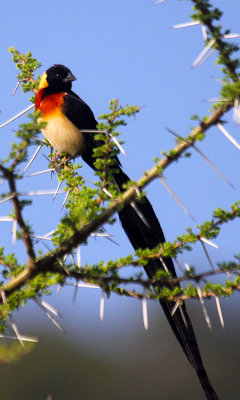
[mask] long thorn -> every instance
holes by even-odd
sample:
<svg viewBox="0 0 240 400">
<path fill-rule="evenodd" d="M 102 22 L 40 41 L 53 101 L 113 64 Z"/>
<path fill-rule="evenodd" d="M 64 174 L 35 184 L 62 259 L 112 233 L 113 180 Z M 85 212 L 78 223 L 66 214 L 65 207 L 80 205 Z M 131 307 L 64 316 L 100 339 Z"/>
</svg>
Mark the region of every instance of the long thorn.
<svg viewBox="0 0 240 400">
<path fill-rule="evenodd" d="M 34 173 L 28 175 L 25 177 L 31 177 L 46 173 L 55 171 L 55 168 L 50 168 L 52 169 L 48 169 L 44 170 Z"/>
<path fill-rule="evenodd" d="M 50 313 L 51 312 L 47 311 L 46 307 L 42 305 L 42 303 L 37 300 L 39 299 L 34 299 L 34 300 L 38 306 L 42 309 L 47 316 L 56 327 L 63 332 L 64 331 L 62 327 Z"/>
<path fill-rule="evenodd" d="M 225 182 L 233 188 L 234 188 L 234 186 L 218 169 L 202 152 L 198 149 L 194 143 L 192 143 L 178 134 L 174 131 L 172 129 L 166 128 L 167 131 L 172 134 L 176 137 L 180 139 L 193 147 L 197 152 L 211 167 Z"/>
<path fill-rule="evenodd" d="M 213 271 L 214 271 L 214 267 L 210 257 L 207 250 L 205 245 L 204 242 L 200 239 L 201 244 L 203 248 L 204 252 L 206 256 Z"/>
<path fill-rule="evenodd" d="M 223 328 L 224 328 L 224 321 L 222 312 L 219 298 L 218 296 L 215 297 L 217 309 L 219 317 L 220 322 Z"/>
<path fill-rule="evenodd" d="M 220 247 L 216 244 L 208 239 L 204 238 L 206 237 L 200 236 L 200 240 L 203 242 L 204 242 L 213 247 L 217 249 L 220 249 Z"/>
<path fill-rule="evenodd" d="M 103 321 L 104 315 L 104 310 L 105 294 L 103 289 L 102 291 L 100 301 L 100 320 Z"/>
<path fill-rule="evenodd" d="M 67 191 L 66 195 L 63 202 L 61 209 L 63 210 L 64 207 L 66 203 L 70 193 L 70 191 Z"/>
<path fill-rule="evenodd" d="M 21 82 L 22 81 L 17 81 L 17 83 L 12 93 L 12 96 L 14 96 Z"/>
<path fill-rule="evenodd" d="M 177 203 L 190 218 L 194 221 L 196 220 L 194 218 L 189 211 L 184 205 L 173 191 L 162 177 L 159 176 L 159 178 L 162 184 L 168 192 L 174 199 Z"/>
<path fill-rule="evenodd" d="M 169 273 L 168 267 L 167 266 L 163 258 L 160 256 L 159 259 L 162 264 L 164 268 L 165 272 Z"/>
<path fill-rule="evenodd" d="M 180 304 L 179 308 L 181 315 L 181 316 L 186 327 L 187 329 L 188 327 L 188 326 L 185 316 L 184 312 L 181 305 Z"/>
<path fill-rule="evenodd" d="M 58 184 L 58 185 L 54 194 L 53 200 L 51 201 L 54 201 L 58 193 L 62 183 L 61 180 Z"/>
<path fill-rule="evenodd" d="M 8 201 L 14 197 L 15 197 L 15 194 L 10 194 L 12 195 L 5 197 L 2 201 L 1 199 L 0 204 L 2 204 Z"/>
<path fill-rule="evenodd" d="M 201 24 L 202 33 L 203 37 L 203 39 L 206 43 L 207 39 L 207 31 L 206 26 Z"/>
<path fill-rule="evenodd" d="M 217 126 L 219 129 L 230 142 L 239 150 L 240 150 L 240 145 L 227 131 L 222 124 L 218 123 Z"/>
<path fill-rule="evenodd" d="M 144 292 L 142 300 L 142 306 L 143 322 L 145 330 L 148 330 L 148 315 L 147 308 L 146 293 L 144 289 Z"/>
<path fill-rule="evenodd" d="M 216 41 L 216 39 L 211 39 L 208 44 L 197 57 L 194 61 L 192 65 L 192 69 L 193 68 L 197 67 L 203 58 L 214 44 Z"/>
<path fill-rule="evenodd" d="M 199 299 L 202 306 L 204 316 L 207 324 L 210 330 L 212 329 L 211 321 L 210 320 L 207 310 L 205 306 L 204 300 L 202 295 L 202 291 L 200 286 L 197 282 L 196 285 L 196 287 Z"/>
<path fill-rule="evenodd" d="M 148 229 L 152 229 L 151 228 L 147 220 L 143 214 L 139 209 L 134 201 L 131 201 L 130 204 L 131 206 L 138 215 L 143 222 L 146 226 Z"/>
<path fill-rule="evenodd" d="M 20 333 L 16 324 L 11 314 L 7 317 L 9 317 L 10 323 L 14 332 L 16 335 L 17 341 L 18 339 L 23 348 L 25 348 L 25 347 L 22 340 Z M 1 290 L 1 295 L 3 303 L 6 304 L 7 300 L 6 297 L 5 292 L 2 288 Z"/>
<path fill-rule="evenodd" d="M 39 342 L 38 338 L 33 338 L 25 336 L 22 336 L 21 334 L 21 339 L 24 343 L 24 341 L 29 342 Z M 7 339 L 20 340 L 15 336 L 13 336 L 0 334 L 0 338 Z"/>
<path fill-rule="evenodd" d="M 72 301 L 72 304 L 75 304 L 76 302 L 77 295 L 78 291 L 78 285 L 74 285 L 74 289 Z"/>
<path fill-rule="evenodd" d="M 17 232 L 17 220 L 14 219 L 13 223 L 12 234 L 12 245 L 14 246 L 16 244 Z"/>
<path fill-rule="evenodd" d="M 0 124 L 0 129 L 7 125 L 21 116 L 36 106 L 34 104 L 28 107 L 24 110 L 18 114 L 13 117 L 12 118 L 1 125 Z"/>
<path fill-rule="evenodd" d="M 127 155 L 125 151 L 119 142 L 116 138 L 115 136 L 114 136 L 110 133 L 109 135 L 120 151 L 126 158 L 127 156 Z"/>
<path fill-rule="evenodd" d="M 29 162 L 25 168 L 22 174 L 23 176 L 25 173 L 32 163 L 41 149 L 42 148 L 42 144 L 40 144 L 34 154 Z"/>
<path fill-rule="evenodd" d="M 177 29 L 182 28 L 189 27 L 201 24 L 201 22 L 199 21 L 190 21 L 190 22 L 178 24 L 170 27 L 173 29 Z"/>
<path fill-rule="evenodd" d="M 176 302 L 174 306 L 171 311 L 171 316 L 173 317 L 175 313 L 180 305 L 180 302 Z"/>
</svg>

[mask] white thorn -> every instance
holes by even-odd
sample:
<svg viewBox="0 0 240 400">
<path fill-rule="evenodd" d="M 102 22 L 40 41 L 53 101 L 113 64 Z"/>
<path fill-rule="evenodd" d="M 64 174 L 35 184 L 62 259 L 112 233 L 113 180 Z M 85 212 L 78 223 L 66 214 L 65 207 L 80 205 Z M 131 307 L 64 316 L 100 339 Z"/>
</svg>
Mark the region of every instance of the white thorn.
<svg viewBox="0 0 240 400">
<path fill-rule="evenodd" d="M 63 202 L 61 209 L 63 209 L 67 201 L 68 197 L 70 193 L 68 190 L 67 192 Z"/>
<path fill-rule="evenodd" d="M 62 317 L 60 313 L 51 305 L 44 300 L 40 299 L 41 298 L 37 298 L 35 299 L 38 304 L 40 304 L 49 311 L 56 316 L 61 317 Z"/>
<path fill-rule="evenodd" d="M 62 183 L 61 180 L 58 184 L 58 185 L 54 194 L 53 201 L 54 201 L 58 193 Z"/>
<path fill-rule="evenodd" d="M 55 230 L 57 229 L 53 230 L 44 235 L 44 238 L 49 238 L 47 237 L 52 236 L 53 233 L 57 231 Z"/>
<path fill-rule="evenodd" d="M 183 23 L 172 26 L 170 27 L 173 29 L 183 28 L 188 27 L 195 26 L 201 24 L 201 22 L 199 21 L 191 21 L 189 22 Z"/>
<path fill-rule="evenodd" d="M 202 33 L 203 37 L 203 39 L 206 43 L 207 39 L 207 31 L 206 26 L 201 24 Z"/>
<path fill-rule="evenodd" d="M 1 125 L 0 124 L 0 129 L 7 125 L 21 116 L 25 113 L 29 111 L 30 110 L 36 106 L 34 104 L 28 107 L 24 110 Z"/>
<path fill-rule="evenodd" d="M 185 316 L 184 312 L 181 305 L 180 304 L 179 308 L 181 315 L 181 316 L 186 327 L 187 329 L 188 327 L 188 326 Z"/>
<path fill-rule="evenodd" d="M 159 176 L 159 178 L 162 184 L 168 192 L 174 199 L 177 203 L 190 218 L 194 221 L 196 220 L 194 218 L 189 211 L 184 205 L 181 201 L 169 186 L 163 178 Z"/>
<path fill-rule="evenodd" d="M 38 338 L 33 338 L 25 336 L 21 336 L 21 340 L 23 341 L 30 342 L 39 342 Z M 19 339 L 15 336 L 6 335 L 0 334 L 0 338 L 6 339 L 10 339 L 17 340 Z"/>
<path fill-rule="evenodd" d="M 108 195 L 111 199 L 112 198 L 112 194 L 105 188 L 103 188 L 103 191 L 106 195 L 107 193 L 107 197 Z"/>
<path fill-rule="evenodd" d="M 85 283 L 78 282 L 76 283 L 65 282 L 64 284 L 70 286 L 77 286 L 83 288 L 98 289 L 100 289 L 100 286 L 95 284 Z"/>
<path fill-rule="evenodd" d="M 163 258 L 160 256 L 159 259 L 161 262 L 165 270 L 165 272 L 169 273 L 168 267 L 167 266 Z"/>
<path fill-rule="evenodd" d="M 46 190 L 32 191 L 20 193 L 21 196 L 33 196 L 50 195 L 55 194 L 56 190 L 57 189 L 52 189 L 54 190 Z M 66 191 L 63 190 L 59 191 L 59 193 L 66 193 L 64 192 Z"/>
<path fill-rule="evenodd" d="M 162 3 L 167 0 L 159 0 L 155 2 L 154 5 L 157 5 Z"/>
<path fill-rule="evenodd" d="M 16 196 L 14 195 L 16 194 L 13 194 L 9 196 L 4 198 L 4 199 L 0 201 L 0 204 L 4 204 L 2 203 L 6 202 Z"/>
<path fill-rule="evenodd" d="M 77 295 L 78 291 L 78 285 L 74 285 L 74 289 L 72 303 L 73 304 L 77 303 L 76 302 Z"/>
<path fill-rule="evenodd" d="M 171 316 L 173 317 L 175 313 L 180 305 L 180 302 L 176 302 L 174 306 L 171 311 Z"/>
<path fill-rule="evenodd" d="M 25 168 L 22 174 L 23 176 L 25 173 L 32 163 L 41 149 L 42 148 L 42 144 L 40 144 L 34 154 L 29 162 Z"/>
<path fill-rule="evenodd" d="M 81 249 L 80 244 L 77 248 L 77 264 L 78 268 L 81 268 Z"/>
<path fill-rule="evenodd" d="M 224 85 L 224 82 L 220 79 L 212 75 L 210 75 L 214 80 L 222 85 Z"/>
<path fill-rule="evenodd" d="M 72 253 L 70 253 L 70 257 L 72 261 L 73 265 L 77 265 L 76 264 L 74 257 Z"/>
<path fill-rule="evenodd" d="M 233 121 L 238 125 L 240 124 L 240 113 L 239 100 L 237 97 L 234 101 L 233 117 Z"/>
<path fill-rule="evenodd" d="M 210 257 L 208 253 L 205 245 L 203 241 L 200 239 L 201 244 L 203 248 L 204 252 L 206 256 L 213 271 L 214 271 L 214 267 Z"/>
<path fill-rule="evenodd" d="M 139 209 L 134 201 L 131 201 L 130 204 L 131 206 L 138 215 L 143 222 L 146 226 L 148 229 L 152 229 L 151 228 L 147 220 L 143 214 Z"/>
<path fill-rule="evenodd" d="M 13 222 L 14 220 L 15 219 L 11 217 L 7 217 L 4 216 L 0 217 L 0 222 Z"/>
<path fill-rule="evenodd" d="M 218 123 L 217 126 L 219 129 L 230 142 L 239 150 L 240 150 L 240 145 L 227 131 L 222 124 Z"/>
<path fill-rule="evenodd" d="M 23 348 L 25 348 L 24 343 L 23 343 L 21 335 L 15 322 L 12 316 L 10 315 L 9 314 L 9 319 L 12 327 L 16 335 L 16 336 Z"/>
<path fill-rule="evenodd" d="M 175 258 L 175 261 L 180 270 L 180 271 L 184 273 L 184 270 L 181 265 L 177 258 Z"/>
<path fill-rule="evenodd" d="M 21 81 L 18 80 L 16 85 L 12 93 L 12 96 L 14 96 L 21 82 Z"/>
<path fill-rule="evenodd" d="M 13 221 L 12 236 L 12 245 L 14 246 L 16 244 L 17 230 L 17 220 L 14 219 Z"/>
<path fill-rule="evenodd" d="M 190 142 L 186 139 L 182 137 L 172 130 L 172 129 L 167 128 L 165 129 L 176 137 L 184 141 L 188 144 L 192 146 L 198 153 L 211 167 L 225 182 L 233 188 L 234 188 L 234 185 L 225 177 L 211 161 L 197 148 L 195 144 Z"/>
<path fill-rule="evenodd" d="M 198 66 L 201 62 L 201 61 L 210 49 L 214 44 L 216 41 L 216 39 L 211 39 L 208 44 L 202 51 L 194 61 L 192 65 L 192 68 L 194 68 Z"/>
<path fill-rule="evenodd" d="M 144 292 L 142 300 L 142 306 L 143 322 L 145 330 L 148 330 L 148 317 L 147 306 L 146 293 L 144 289 Z"/>
<path fill-rule="evenodd" d="M 216 50 L 217 49 L 212 49 L 201 59 L 196 67 L 200 66 L 203 62 L 205 62 Z M 192 68 L 194 68 L 193 66 Z"/>
<path fill-rule="evenodd" d="M 100 301 L 100 320 L 103 321 L 104 315 L 104 310 L 105 294 L 103 289 L 102 291 Z"/>
<path fill-rule="evenodd" d="M 57 288 L 57 293 L 59 293 L 63 286 L 62 284 L 59 284 Z"/>
<path fill-rule="evenodd" d="M 43 310 L 46 315 L 57 328 L 63 332 L 64 332 L 63 328 L 62 327 L 50 313 L 46 310 L 45 306 L 44 306 L 36 299 L 34 299 L 34 300 L 39 307 Z"/>
<path fill-rule="evenodd" d="M 224 321 L 222 312 L 219 298 L 218 296 L 215 296 L 216 304 L 219 317 L 220 321 L 222 327 L 224 328 Z"/>
<path fill-rule="evenodd" d="M 184 262 L 184 265 L 187 271 L 190 272 L 190 267 L 188 263 L 186 262 Z"/>
<path fill-rule="evenodd" d="M 28 175 L 25 177 L 31 177 L 46 173 L 55 171 L 55 168 L 50 168 L 52 169 L 48 169 L 44 170 L 34 173 Z"/>
<path fill-rule="evenodd" d="M 229 102 L 229 99 L 217 98 L 208 98 L 203 101 L 208 102 L 226 102 L 224 101 Z"/>
<path fill-rule="evenodd" d="M 8 316 L 13 330 L 16 335 L 17 341 L 18 339 L 23 348 L 25 348 L 19 331 L 17 326 L 11 314 L 8 315 Z M 2 288 L 1 290 L 1 295 L 3 303 L 6 304 L 7 301 L 6 298 L 5 292 Z"/>
<path fill-rule="evenodd" d="M 220 247 L 216 244 L 208 239 L 204 238 L 206 237 L 200 236 L 200 240 L 213 247 L 217 249 L 220 249 Z"/>
<path fill-rule="evenodd" d="M 203 154 L 196 146 L 196 145 L 193 144 L 192 146 L 198 153 L 211 167 L 227 184 L 233 188 L 234 188 L 234 185 L 230 182 L 226 176 L 222 174 L 220 170 Z"/>
<path fill-rule="evenodd" d="M 139 198 L 141 198 L 141 193 L 139 188 L 138 187 L 137 185 L 135 188 L 136 193 Z"/>
<path fill-rule="evenodd" d="M 202 295 L 202 291 L 200 286 L 197 282 L 196 287 L 197 291 L 200 302 L 202 306 L 203 311 L 206 322 L 210 330 L 212 329 L 211 321 L 210 320 L 207 310 L 205 306 L 204 300 Z"/>
<path fill-rule="evenodd" d="M 224 39 L 239 38 L 240 36 L 240 34 L 236 33 L 231 33 L 233 34 L 227 34 L 223 36 Z"/>
<path fill-rule="evenodd" d="M 126 158 L 127 156 L 127 155 L 125 151 L 119 142 L 116 138 L 117 137 L 113 136 L 110 132 L 109 135 L 120 151 Z"/>
</svg>

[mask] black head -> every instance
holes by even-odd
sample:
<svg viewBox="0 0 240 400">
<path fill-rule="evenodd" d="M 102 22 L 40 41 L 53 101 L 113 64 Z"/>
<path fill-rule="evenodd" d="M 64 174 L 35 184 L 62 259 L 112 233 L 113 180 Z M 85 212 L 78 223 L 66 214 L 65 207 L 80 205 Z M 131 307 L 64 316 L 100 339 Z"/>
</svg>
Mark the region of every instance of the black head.
<svg viewBox="0 0 240 400">
<path fill-rule="evenodd" d="M 63 65 L 59 64 L 55 64 L 46 71 L 43 75 L 40 81 L 39 89 L 42 88 L 47 88 L 55 90 L 71 90 L 72 82 L 76 79 L 69 69 Z"/>
</svg>

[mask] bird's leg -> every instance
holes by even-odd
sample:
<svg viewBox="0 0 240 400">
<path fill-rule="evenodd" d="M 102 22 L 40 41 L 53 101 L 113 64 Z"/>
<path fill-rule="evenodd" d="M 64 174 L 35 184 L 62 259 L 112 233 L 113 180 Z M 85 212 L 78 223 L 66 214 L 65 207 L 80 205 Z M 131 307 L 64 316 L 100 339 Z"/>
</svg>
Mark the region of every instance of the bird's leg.
<svg viewBox="0 0 240 400">
<path fill-rule="evenodd" d="M 63 156 L 59 153 L 57 151 L 51 160 L 51 163 L 56 170 L 58 172 L 59 172 L 61 168 L 67 165 L 72 158 L 72 156 Z M 60 161 L 58 163 L 58 159 L 61 157 L 62 157 Z"/>
</svg>

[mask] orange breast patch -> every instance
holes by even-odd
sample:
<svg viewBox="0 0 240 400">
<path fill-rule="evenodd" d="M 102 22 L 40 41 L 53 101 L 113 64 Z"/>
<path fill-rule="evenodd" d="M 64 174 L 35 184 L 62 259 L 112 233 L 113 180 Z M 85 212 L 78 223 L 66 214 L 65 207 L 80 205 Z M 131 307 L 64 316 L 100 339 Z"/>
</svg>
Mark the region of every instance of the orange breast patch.
<svg viewBox="0 0 240 400">
<path fill-rule="evenodd" d="M 36 107 L 41 110 L 42 117 L 47 117 L 51 115 L 52 114 L 57 114 L 62 111 L 62 106 L 64 102 L 64 96 L 67 94 L 64 92 L 60 93 L 57 93 L 46 96 L 43 100 L 39 101 L 41 99 L 37 98 L 36 101 Z"/>
</svg>

